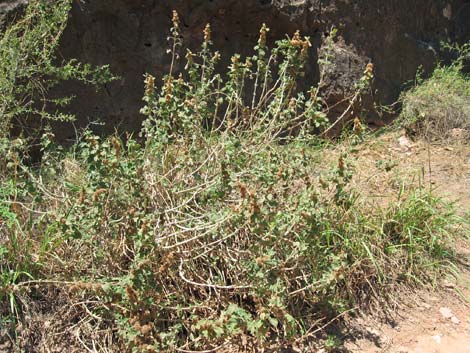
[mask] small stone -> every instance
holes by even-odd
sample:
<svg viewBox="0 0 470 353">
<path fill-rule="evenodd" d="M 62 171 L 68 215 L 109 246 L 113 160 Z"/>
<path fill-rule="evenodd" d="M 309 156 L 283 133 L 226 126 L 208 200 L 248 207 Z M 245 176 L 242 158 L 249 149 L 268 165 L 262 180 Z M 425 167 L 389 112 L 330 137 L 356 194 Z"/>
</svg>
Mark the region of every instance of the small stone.
<svg viewBox="0 0 470 353">
<path fill-rule="evenodd" d="M 434 341 L 439 344 L 441 344 L 442 340 L 441 336 L 440 335 L 437 335 L 433 336 Z"/>
<path fill-rule="evenodd" d="M 447 280 L 444 280 L 442 283 L 444 287 L 449 288 L 455 288 L 455 284 Z"/>
<path fill-rule="evenodd" d="M 409 152 L 411 150 L 412 146 L 412 142 L 405 136 L 401 136 L 398 141 L 401 149 L 405 152 Z"/>
<path fill-rule="evenodd" d="M 441 307 L 439 310 L 440 314 L 441 312 L 442 317 L 446 319 L 450 319 L 454 316 L 451 310 L 452 309 L 450 309 L 446 307 Z"/>
<path fill-rule="evenodd" d="M 451 319 L 452 323 L 456 324 L 456 325 L 460 324 L 460 320 L 456 317 L 454 315 Z"/>
</svg>

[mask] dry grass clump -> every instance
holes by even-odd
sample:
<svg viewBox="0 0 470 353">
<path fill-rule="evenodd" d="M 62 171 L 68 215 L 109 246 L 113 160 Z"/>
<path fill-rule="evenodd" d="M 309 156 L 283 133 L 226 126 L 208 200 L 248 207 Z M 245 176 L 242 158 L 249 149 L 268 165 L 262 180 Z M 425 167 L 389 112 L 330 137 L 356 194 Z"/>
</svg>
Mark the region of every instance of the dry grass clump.
<svg viewBox="0 0 470 353">
<path fill-rule="evenodd" d="M 459 61 L 450 66 L 441 66 L 436 69 L 431 77 L 406 93 L 402 96 L 403 106 L 401 118 L 409 132 L 414 135 L 422 136 L 429 141 L 446 141 L 459 139 L 464 142 L 470 141 L 470 77 L 462 72 L 462 63 Z M 462 55 L 468 55 L 464 51 Z"/>
</svg>

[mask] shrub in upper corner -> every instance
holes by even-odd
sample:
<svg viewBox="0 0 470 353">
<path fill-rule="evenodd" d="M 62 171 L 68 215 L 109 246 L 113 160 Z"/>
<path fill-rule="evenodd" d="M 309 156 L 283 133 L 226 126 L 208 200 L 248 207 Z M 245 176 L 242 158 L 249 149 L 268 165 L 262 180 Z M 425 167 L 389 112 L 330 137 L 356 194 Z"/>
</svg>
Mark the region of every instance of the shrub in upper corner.
<svg viewBox="0 0 470 353">
<path fill-rule="evenodd" d="M 430 78 L 424 80 L 418 77 L 416 86 L 404 94 L 401 98 L 403 109 L 399 121 L 407 130 L 410 135 L 418 135 L 429 141 L 440 141 L 459 138 L 463 141 L 468 141 L 470 137 L 470 76 L 464 71 L 464 63 L 470 56 L 470 43 L 456 49 L 460 55 L 452 64 L 447 66 L 440 64 L 434 71 Z"/>
<path fill-rule="evenodd" d="M 108 66 L 96 67 L 81 63 L 74 59 L 60 63 L 56 53 L 60 43 L 60 39 L 66 27 L 71 6 L 73 0 L 60 0 L 52 2 L 47 0 L 31 0 L 24 15 L 4 32 L 0 40 L 0 137 L 8 137 L 11 128 L 14 121 L 23 121 L 28 118 L 52 120 L 71 120 L 75 117 L 71 114 L 60 112 L 59 109 L 67 105 L 73 97 L 62 97 L 53 99 L 48 96 L 48 91 L 62 81 L 71 79 L 81 81 L 88 84 L 98 85 L 115 79 L 110 72 Z"/>
</svg>

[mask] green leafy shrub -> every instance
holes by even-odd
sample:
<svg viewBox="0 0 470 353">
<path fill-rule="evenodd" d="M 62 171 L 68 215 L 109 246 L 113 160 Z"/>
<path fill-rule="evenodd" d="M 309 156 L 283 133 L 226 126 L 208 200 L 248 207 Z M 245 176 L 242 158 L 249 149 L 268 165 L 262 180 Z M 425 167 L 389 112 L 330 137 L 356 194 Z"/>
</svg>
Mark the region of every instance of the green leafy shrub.
<svg viewBox="0 0 470 353">
<path fill-rule="evenodd" d="M 74 116 L 58 111 L 74 97 L 61 97 L 53 99 L 49 97 L 48 91 L 62 81 L 72 79 L 91 84 L 101 84 L 114 79 L 106 66 L 95 68 L 72 59 L 64 63 L 60 63 L 56 55 L 57 50 L 61 36 L 66 26 L 72 1 L 68 0 L 51 1 L 45 0 L 32 0 L 27 7 L 26 12 L 21 18 L 7 29 L 0 39 L 0 137 L 8 136 L 13 121 L 30 117 L 37 119 L 43 118 L 55 120 L 71 120 Z"/>
</svg>

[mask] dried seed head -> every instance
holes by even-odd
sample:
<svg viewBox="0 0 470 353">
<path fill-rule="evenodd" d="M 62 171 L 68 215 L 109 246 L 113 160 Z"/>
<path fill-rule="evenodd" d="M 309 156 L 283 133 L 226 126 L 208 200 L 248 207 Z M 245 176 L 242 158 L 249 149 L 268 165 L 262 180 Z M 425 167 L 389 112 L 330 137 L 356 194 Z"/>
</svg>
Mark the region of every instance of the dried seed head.
<svg viewBox="0 0 470 353">
<path fill-rule="evenodd" d="M 233 55 L 235 56 L 232 56 L 231 60 L 232 64 L 232 68 L 233 70 L 237 70 L 238 68 L 239 60 L 239 56 L 237 55 Z"/>
<path fill-rule="evenodd" d="M 176 10 L 173 10 L 172 15 L 172 23 L 174 28 L 179 28 L 180 21 L 179 16 Z"/>
<path fill-rule="evenodd" d="M 142 225 L 140 230 L 141 232 L 141 234 L 146 234 L 148 229 L 148 225 L 147 220 L 143 220 Z"/>
<path fill-rule="evenodd" d="M 239 189 L 242 199 L 244 199 L 246 198 L 248 193 L 246 185 L 244 184 L 239 180 L 237 180 L 237 185 Z"/>
<path fill-rule="evenodd" d="M 341 156 L 338 161 L 338 168 L 340 171 L 344 171 L 345 169 L 345 162 L 343 157 Z"/>
<path fill-rule="evenodd" d="M 165 83 L 165 99 L 168 104 L 171 100 L 172 96 L 172 89 L 173 85 L 172 83 L 173 79 L 170 75 L 168 78 Z"/>
<path fill-rule="evenodd" d="M 261 211 L 260 205 L 258 203 L 256 198 L 256 194 L 254 192 L 250 192 L 250 211 L 252 215 L 258 215 Z"/>
<path fill-rule="evenodd" d="M 69 292 L 70 294 L 74 294 L 78 292 L 80 289 L 80 287 L 75 284 L 69 287 Z"/>
<path fill-rule="evenodd" d="M 247 57 L 245 62 L 245 66 L 248 70 L 249 69 L 252 67 L 252 63 L 250 58 L 248 57 Z"/>
<path fill-rule="evenodd" d="M 216 63 L 220 60 L 221 56 L 219 51 L 216 51 L 213 56 L 212 58 L 212 62 Z"/>
<path fill-rule="evenodd" d="M 145 92 L 146 96 L 150 96 L 153 94 L 155 87 L 155 77 L 152 77 L 154 76 L 147 74 L 145 80 L 146 89 Z"/>
<path fill-rule="evenodd" d="M 298 47 L 302 45 L 302 41 L 300 36 L 300 32 L 301 31 L 297 30 L 291 40 L 291 45 L 295 47 Z"/>
<path fill-rule="evenodd" d="M 116 158 L 119 159 L 120 155 L 121 145 L 117 138 L 116 137 L 112 137 L 111 141 L 115 152 Z"/>
<path fill-rule="evenodd" d="M 187 49 L 187 52 L 185 57 L 188 63 L 188 64 L 192 64 L 194 61 L 194 55 L 191 50 Z"/>
<path fill-rule="evenodd" d="M 263 48 L 266 46 L 267 34 L 268 31 L 269 33 L 269 27 L 268 29 L 266 25 L 264 22 L 260 30 L 260 32 L 259 42 L 258 42 L 260 47 Z"/>
<path fill-rule="evenodd" d="M 372 79 L 374 74 L 374 67 L 373 63 L 368 63 L 364 72 L 365 77 L 368 79 Z"/>
<path fill-rule="evenodd" d="M 85 199 L 85 189 L 82 187 L 80 191 L 78 202 L 79 205 L 80 203 L 80 205 L 84 203 Z"/>
<path fill-rule="evenodd" d="M 306 58 L 308 54 L 308 50 L 312 45 L 308 37 L 305 37 L 303 41 L 302 42 L 301 46 L 302 46 L 301 52 L 301 56 L 302 58 Z"/>
<path fill-rule="evenodd" d="M 106 190 L 108 189 L 101 188 L 103 189 L 100 189 L 96 190 L 94 194 L 93 195 L 93 201 L 96 202 L 98 201 L 100 196 L 108 191 Z"/>
<path fill-rule="evenodd" d="M 362 133 L 363 127 L 361 122 L 359 118 L 357 116 L 354 120 L 354 125 L 353 130 L 356 135 L 360 135 Z"/>
<path fill-rule="evenodd" d="M 126 286 L 126 292 L 127 296 L 132 303 L 137 303 L 138 301 L 138 294 L 130 285 Z"/>
<path fill-rule="evenodd" d="M 209 23 L 207 23 L 205 28 L 203 32 L 204 34 L 204 42 L 206 42 L 206 43 L 210 41 L 211 41 L 211 27 Z"/>
<path fill-rule="evenodd" d="M 266 255 L 259 257 L 255 260 L 258 266 L 263 267 L 261 266 L 265 266 L 263 265 L 270 260 L 270 256 Z"/>
<path fill-rule="evenodd" d="M 129 325 L 130 323 L 133 327 L 135 324 L 135 323 L 139 322 L 139 318 L 136 316 L 131 316 L 129 319 Z"/>
<path fill-rule="evenodd" d="M 303 211 L 301 213 L 302 218 L 307 219 L 308 219 L 312 216 L 307 212 Z"/>
<path fill-rule="evenodd" d="M 152 326 L 149 324 L 145 325 L 140 328 L 140 333 L 144 336 L 145 336 L 151 332 L 152 330 Z"/>
<path fill-rule="evenodd" d="M 291 98 L 289 102 L 289 108 L 292 110 L 294 110 L 296 106 L 296 102 L 295 98 Z"/>
</svg>

